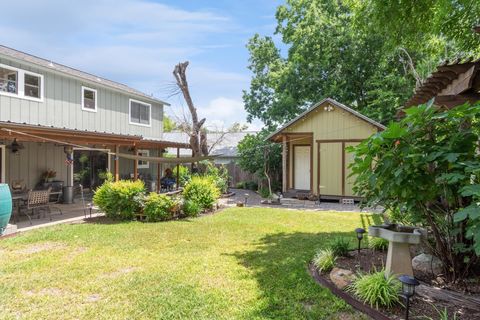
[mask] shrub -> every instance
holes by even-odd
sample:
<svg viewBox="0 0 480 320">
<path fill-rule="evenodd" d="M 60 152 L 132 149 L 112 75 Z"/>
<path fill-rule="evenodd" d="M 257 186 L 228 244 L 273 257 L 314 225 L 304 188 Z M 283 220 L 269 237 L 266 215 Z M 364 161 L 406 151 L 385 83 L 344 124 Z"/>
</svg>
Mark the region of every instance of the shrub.
<svg viewBox="0 0 480 320">
<path fill-rule="evenodd" d="M 211 161 L 202 161 L 202 163 L 201 164 L 205 166 L 205 176 L 211 177 L 222 194 L 223 193 L 227 193 L 228 191 L 228 184 L 229 178 L 228 171 L 225 166 L 222 165 L 218 167 Z"/>
<path fill-rule="evenodd" d="M 336 257 L 334 253 L 331 249 L 323 249 L 319 251 L 318 251 L 313 260 L 314 265 L 315 265 L 320 272 L 327 272 L 331 270 L 334 266 L 336 261 Z"/>
<path fill-rule="evenodd" d="M 140 179 L 136 181 L 122 180 L 115 182 L 109 181 L 107 180 L 96 190 L 92 201 L 99 207 L 101 211 L 105 212 L 106 216 L 111 218 L 125 220 L 129 220 L 134 218 L 136 214 L 140 212 L 142 207 L 145 193 L 145 188 L 143 183 Z"/>
<path fill-rule="evenodd" d="M 146 217 L 147 221 L 164 221 L 169 220 L 173 218 L 175 214 L 176 204 L 174 200 L 169 196 L 152 192 L 148 196 L 145 201 L 144 210 L 143 212 Z"/>
<path fill-rule="evenodd" d="M 249 181 L 245 182 L 245 188 L 249 190 L 255 191 L 258 190 L 258 183 L 254 181 Z"/>
<path fill-rule="evenodd" d="M 349 252 L 350 243 L 346 238 L 342 237 L 337 237 L 333 242 L 330 246 L 330 247 L 333 252 L 335 256 L 348 256 Z"/>
<path fill-rule="evenodd" d="M 247 188 L 245 186 L 245 182 L 243 181 L 241 182 L 236 183 L 236 186 L 234 186 L 238 189 L 243 189 Z"/>
<path fill-rule="evenodd" d="M 379 251 L 383 251 L 387 250 L 389 245 L 389 241 L 385 239 L 377 237 L 373 237 L 369 236 L 368 239 L 368 245 L 370 249 L 378 250 Z"/>
<path fill-rule="evenodd" d="M 201 209 L 211 209 L 219 197 L 220 196 L 220 192 L 216 184 L 211 177 L 207 177 L 195 176 L 190 181 L 184 188 L 183 194 L 185 201 L 192 201 L 199 205 Z"/>
<path fill-rule="evenodd" d="M 188 200 L 189 201 L 185 201 L 183 205 L 183 212 L 186 216 L 191 217 L 195 217 L 199 215 L 202 209 L 200 205 L 194 201 Z"/>
<path fill-rule="evenodd" d="M 182 187 L 186 185 L 191 178 L 191 174 L 189 168 L 185 166 L 181 165 L 179 167 L 179 183 Z M 174 169 L 174 172 L 176 172 L 176 169 Z"/>
<path fill-rule="evenodd" d="M 270 192 L 268 188 L 263 187 L 258 190 L 258 191 L 261 197 L 264 198 L 270 198 L 271 196 Z"/>
<path fill-rule="evenodd" d="M 354 280 L 347 290 L 354 294 L 365 303 L 366 303 L 373 307 L 377 308 L 380 306 L 389 308 L 400 302 L 399 293 L 401 286 L 394 274 L 386 275 L 384 270 L 373 272 L 372 274 L 360 275 Z"/>
</svg>

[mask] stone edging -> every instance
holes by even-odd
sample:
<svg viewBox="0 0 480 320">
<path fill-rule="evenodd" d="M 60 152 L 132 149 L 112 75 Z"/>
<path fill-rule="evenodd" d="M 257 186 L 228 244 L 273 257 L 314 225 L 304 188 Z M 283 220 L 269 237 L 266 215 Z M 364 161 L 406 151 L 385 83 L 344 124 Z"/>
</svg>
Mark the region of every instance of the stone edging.
<svg viewBox="0 0 480 320">
<path fill-rule="evenodd" d="M 335 285 L 329 282 L 322 278 L 313 264 L 309 264 L 308 269 L 310 274 L 318 284 L 329 289 L 333 294 L 342 299 L 347 303 L 357 310 L 363 313 L 376 320 L 389 320 L 391 319 L 379 311 L 357 300 L 350 295 L 336 287 Z"/>
</svg>

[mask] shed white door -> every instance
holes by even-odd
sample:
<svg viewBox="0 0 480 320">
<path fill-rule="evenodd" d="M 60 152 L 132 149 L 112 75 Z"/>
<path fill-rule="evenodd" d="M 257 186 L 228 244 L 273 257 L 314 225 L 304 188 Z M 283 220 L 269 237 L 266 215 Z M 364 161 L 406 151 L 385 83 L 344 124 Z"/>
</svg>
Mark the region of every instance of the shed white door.
<svg viewBox="0 0 480 320">
<path fill-rule="evenodd" d="M 310 174 L 311 170 L 310 165 L 310 146 L 295 146 L 294 149 L 294 189 L 301 190 L 310 190 Z"/>
</svg>

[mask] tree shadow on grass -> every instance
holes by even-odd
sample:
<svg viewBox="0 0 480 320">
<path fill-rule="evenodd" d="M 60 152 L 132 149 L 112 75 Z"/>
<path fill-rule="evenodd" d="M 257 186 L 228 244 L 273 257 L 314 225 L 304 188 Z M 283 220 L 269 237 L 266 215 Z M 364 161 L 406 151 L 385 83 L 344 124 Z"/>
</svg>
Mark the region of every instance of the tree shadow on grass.
<svg viewBox="0 0 480 320">
<path fill-rule="evenodd" d="M 258 242 L 254 251 L 238 252 L 233 254 L 240 262 L 256 279 L 260 290 L 260 298 L 262 302 L 249 317 L 253 318 L 286 319 L 338 319 L 338 312 L 349 310 L 343 301 L 333 296 L 328 289 L 320 286 L 312 279 L 307 270 L 308 265 L 318 249 L 324 248 L 337 237 L 342 237 L 351 240 L 352 247 L 356 240 L 354 232 L 312 233 L 282 233 L 267 235 Z"/>
</svg>

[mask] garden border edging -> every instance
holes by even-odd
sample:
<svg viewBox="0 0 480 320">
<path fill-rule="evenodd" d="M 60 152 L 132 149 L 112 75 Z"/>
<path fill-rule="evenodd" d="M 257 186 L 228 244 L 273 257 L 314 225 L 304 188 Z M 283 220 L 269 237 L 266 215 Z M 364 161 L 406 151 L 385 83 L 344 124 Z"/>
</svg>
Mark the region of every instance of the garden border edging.
<svg viewBox="0 0 480 320">
<path fill-rule="evenodd" d="M 342 290 L 338 289 L 334 284 L 330 283 L 322 278 L 315 267 L 311 262 L 308 266 L 308 269 L 310 274 L 318 284 L 330 290 L 334 295 L 343 300 L 357 310 L 367 315 L 376 320 L 390 320 L 391 318 L 385 315 L 379 311 L 355 299 L 348 294 Z"/>
</svg>

